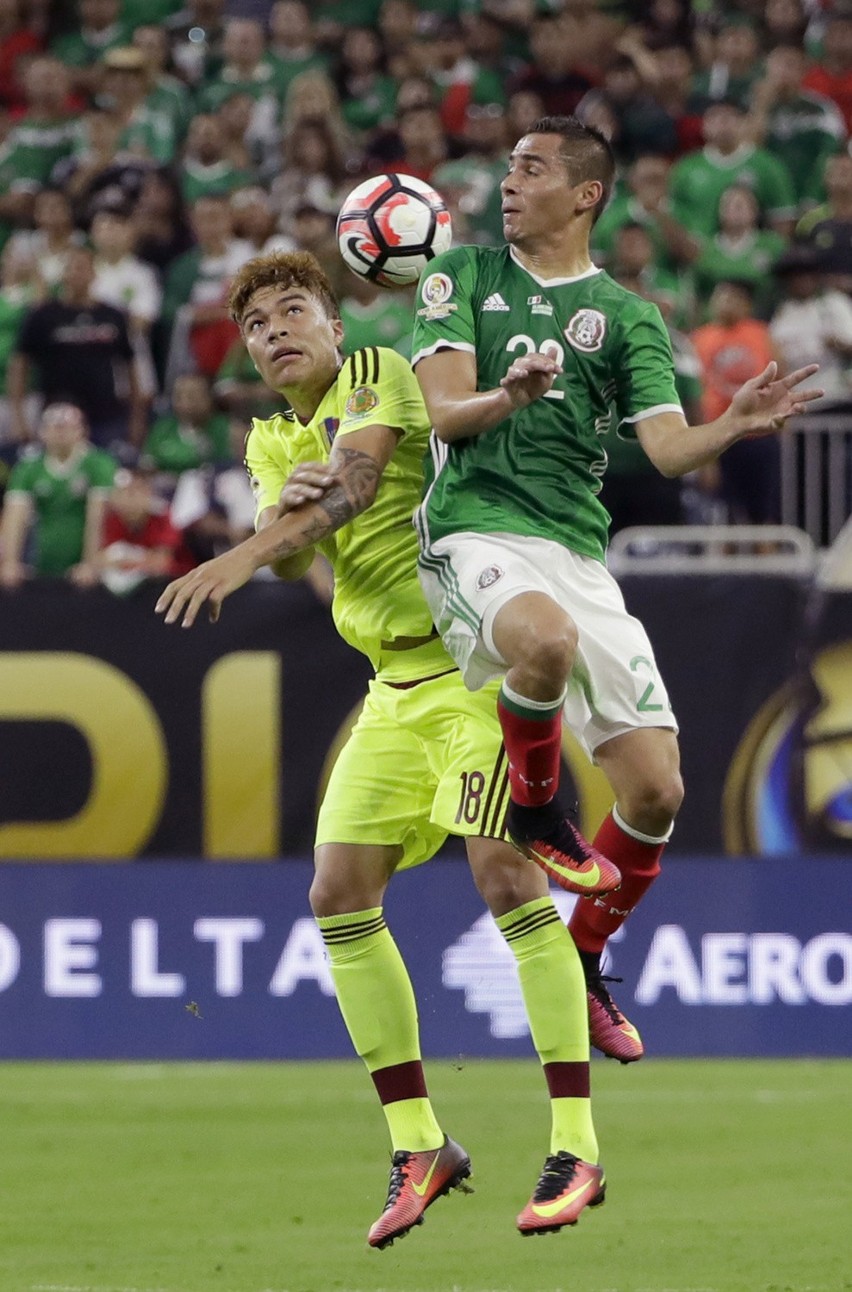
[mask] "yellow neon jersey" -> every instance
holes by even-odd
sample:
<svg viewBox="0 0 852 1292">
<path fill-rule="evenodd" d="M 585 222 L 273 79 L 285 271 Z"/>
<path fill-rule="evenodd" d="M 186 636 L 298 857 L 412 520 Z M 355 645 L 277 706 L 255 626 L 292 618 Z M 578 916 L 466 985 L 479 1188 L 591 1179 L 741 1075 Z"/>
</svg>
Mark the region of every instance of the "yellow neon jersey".
<svg viewBox="0 0 852 1292">
<path fill-rule="evenodd" d="M 252 477 L 258 516 L 264 509 L 276 506 L 284 483 L 298 463 L 328 460 L 335 439 L 376 423 L 397 430 L 398 446 L 383 473 L 373 505 L 318 546 L 334 567 L 335 591 L 332 609 L 336 627 L 344 639 L 367 656 L 383 680 L 400 680 L 429 676 L 453 666 L 439 639 L 412 650 L 392 650 L 396 639 L 429 637 L 434 631 L 431 616 L 421 591 L 416 570 L 418 543 L 411 519 L 422 493 L 424 453 L 429 440 L 430 423 L 416 379 L 407 361 L 390 348 L 366 347 L 345 359 L 335 380 L 310 421 L 303 425 L 291 412 L 253 421 L 246 448 L 246 463 Z"/>
</svg>

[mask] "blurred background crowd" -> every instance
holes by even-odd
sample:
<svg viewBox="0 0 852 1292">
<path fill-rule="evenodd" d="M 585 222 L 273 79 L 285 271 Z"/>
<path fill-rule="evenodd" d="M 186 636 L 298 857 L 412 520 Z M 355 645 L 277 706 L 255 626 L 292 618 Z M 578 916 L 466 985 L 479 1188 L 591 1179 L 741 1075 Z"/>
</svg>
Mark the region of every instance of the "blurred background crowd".
<svg viewBox="0 0 852 1292">
<path fill-rule="evenodd" d="M 659 306 L 670 329 L 683 405 L 690 421 L 716 417 L 739 385 L 774 357 L 784 369 L 820 362 L 823 412 L 852 416 L 852 4 L 826 0 L 393 0 L 76 0 L 0 0 L 0 492 L 0 587 L 11 591 L 36 576 L 129 591 L 143 579 L 179 573 L 252 532 L 253 502 L 240 458 L 249 419 L 274 413 L 279 402 L 260 384 L 224 306 L 230 277 L 248 257 L 274 248 L 311 250 L 324 265 L 340 297 L 348 350 L 377 343 L 408 353 L 412 293 L 379 290 L 345 270 L 336 248 L 335 217 L 343 196 L 362 178 L 389 169 L 430 180 L 451 206 L 457 243 L 501 244 L 500 185 L 511 145 L 540 114 L 575 113 L 610 137 L 619 165 L 618 187 L 593 236 L 596 264 Z M 695 521 L 770 523 L 779 520 L 779 455 L 775 440 L 744 441 L 716 466 L 685 482 L 665 480 L 611 430 L 604 497 L 615 527 Z"/>
</svg>

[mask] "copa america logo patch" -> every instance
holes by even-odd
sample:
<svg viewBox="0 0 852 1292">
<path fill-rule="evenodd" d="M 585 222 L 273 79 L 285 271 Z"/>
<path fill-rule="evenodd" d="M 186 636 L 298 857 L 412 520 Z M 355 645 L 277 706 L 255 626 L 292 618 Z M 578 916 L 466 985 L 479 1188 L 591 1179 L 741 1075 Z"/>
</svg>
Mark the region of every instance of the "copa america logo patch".
<svg viewBox="0 0 852 1292">
<path fill-rule="evenodd" d="M 574 314 L 564 330 L 565 337 L 573 347 L 583 352 L 589 353 L 601 349 L 606 332 L 606 317 L 597 310 L 589 309 L 581 309 Z"/>
<path fill-rule="evenodd" d="M 480 591 L 484 590 L 496 583 L 503 576 L 504 572 L 501 567 L 494 565 L 490 565 L 481 572 L 476 581 L 476 589 Z"/>
<path fill-rule="evenodd" d="M 426 306 L 434 306 L 444 304 L 452 295 L 454 288 L 452 280 L 446 275 L 442 273 L 432 273 L 424 281 L 421 288 L 421 296 Z"/>
</svg>

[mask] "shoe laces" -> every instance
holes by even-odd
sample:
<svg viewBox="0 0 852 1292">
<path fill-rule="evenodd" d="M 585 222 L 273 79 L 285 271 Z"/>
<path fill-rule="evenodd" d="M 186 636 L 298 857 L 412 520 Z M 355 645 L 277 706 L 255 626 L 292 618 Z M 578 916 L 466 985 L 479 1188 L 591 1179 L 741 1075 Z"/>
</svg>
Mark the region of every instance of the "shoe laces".
<svg viewBox="0 0 852 1292">
<path fill-rule="evenodd" d="M 407 1169 L 411 1155 L 409 1151 L 400 1150 L 393 1154 L 389 1182 L 387 1200 L 384 1208 L 385 1212 L 396 1203 L 407 1179 Z"/>
<path fill-rule="evenodd" d="M 624 982 L 621 977 L 605 975 L 598 973 L 590 975 L 587 981 L 587 989 L 596 999 L 604 1009 L 615 1024 L 619 1025 L 625 1022 L 624 1017 L 618 1009 L 609 991 L 604 984 L 609 982 L 616 983 Z"/>
<path fill-rule="evenodd" d="M 569 1185 L 575 1174 L 579 1159 L 574 1155 L 564 1150 L 547 1158 L 533 1196 L 533 1201 L 538 1203 L 552 1200 L 560 1195 Z"/>
</svg>

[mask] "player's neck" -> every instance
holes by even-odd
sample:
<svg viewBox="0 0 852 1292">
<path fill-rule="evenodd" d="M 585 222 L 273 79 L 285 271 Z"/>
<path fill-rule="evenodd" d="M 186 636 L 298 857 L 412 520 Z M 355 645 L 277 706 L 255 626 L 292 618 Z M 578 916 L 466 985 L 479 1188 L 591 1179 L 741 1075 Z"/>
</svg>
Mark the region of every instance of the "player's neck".
<svg viewBox="0 0 852 1292">
<path fill-rule="evenodd" d="M 306 425 L 312 420 L 326 395 L 336 380 L 340 365 L 301 383 L 279 388 L 277 392 L 285 398 L 300 422 Z"/>
<path fill-rule="evenodd" d="M 513 251 L 520 264 L 531 273 L 541 279 L 576 278 L 585 274 L 593 267 L 587 237 L 566 237 L 564 233 L 547 238 L 529 239 L 513 245 Z"/>
</svg>

